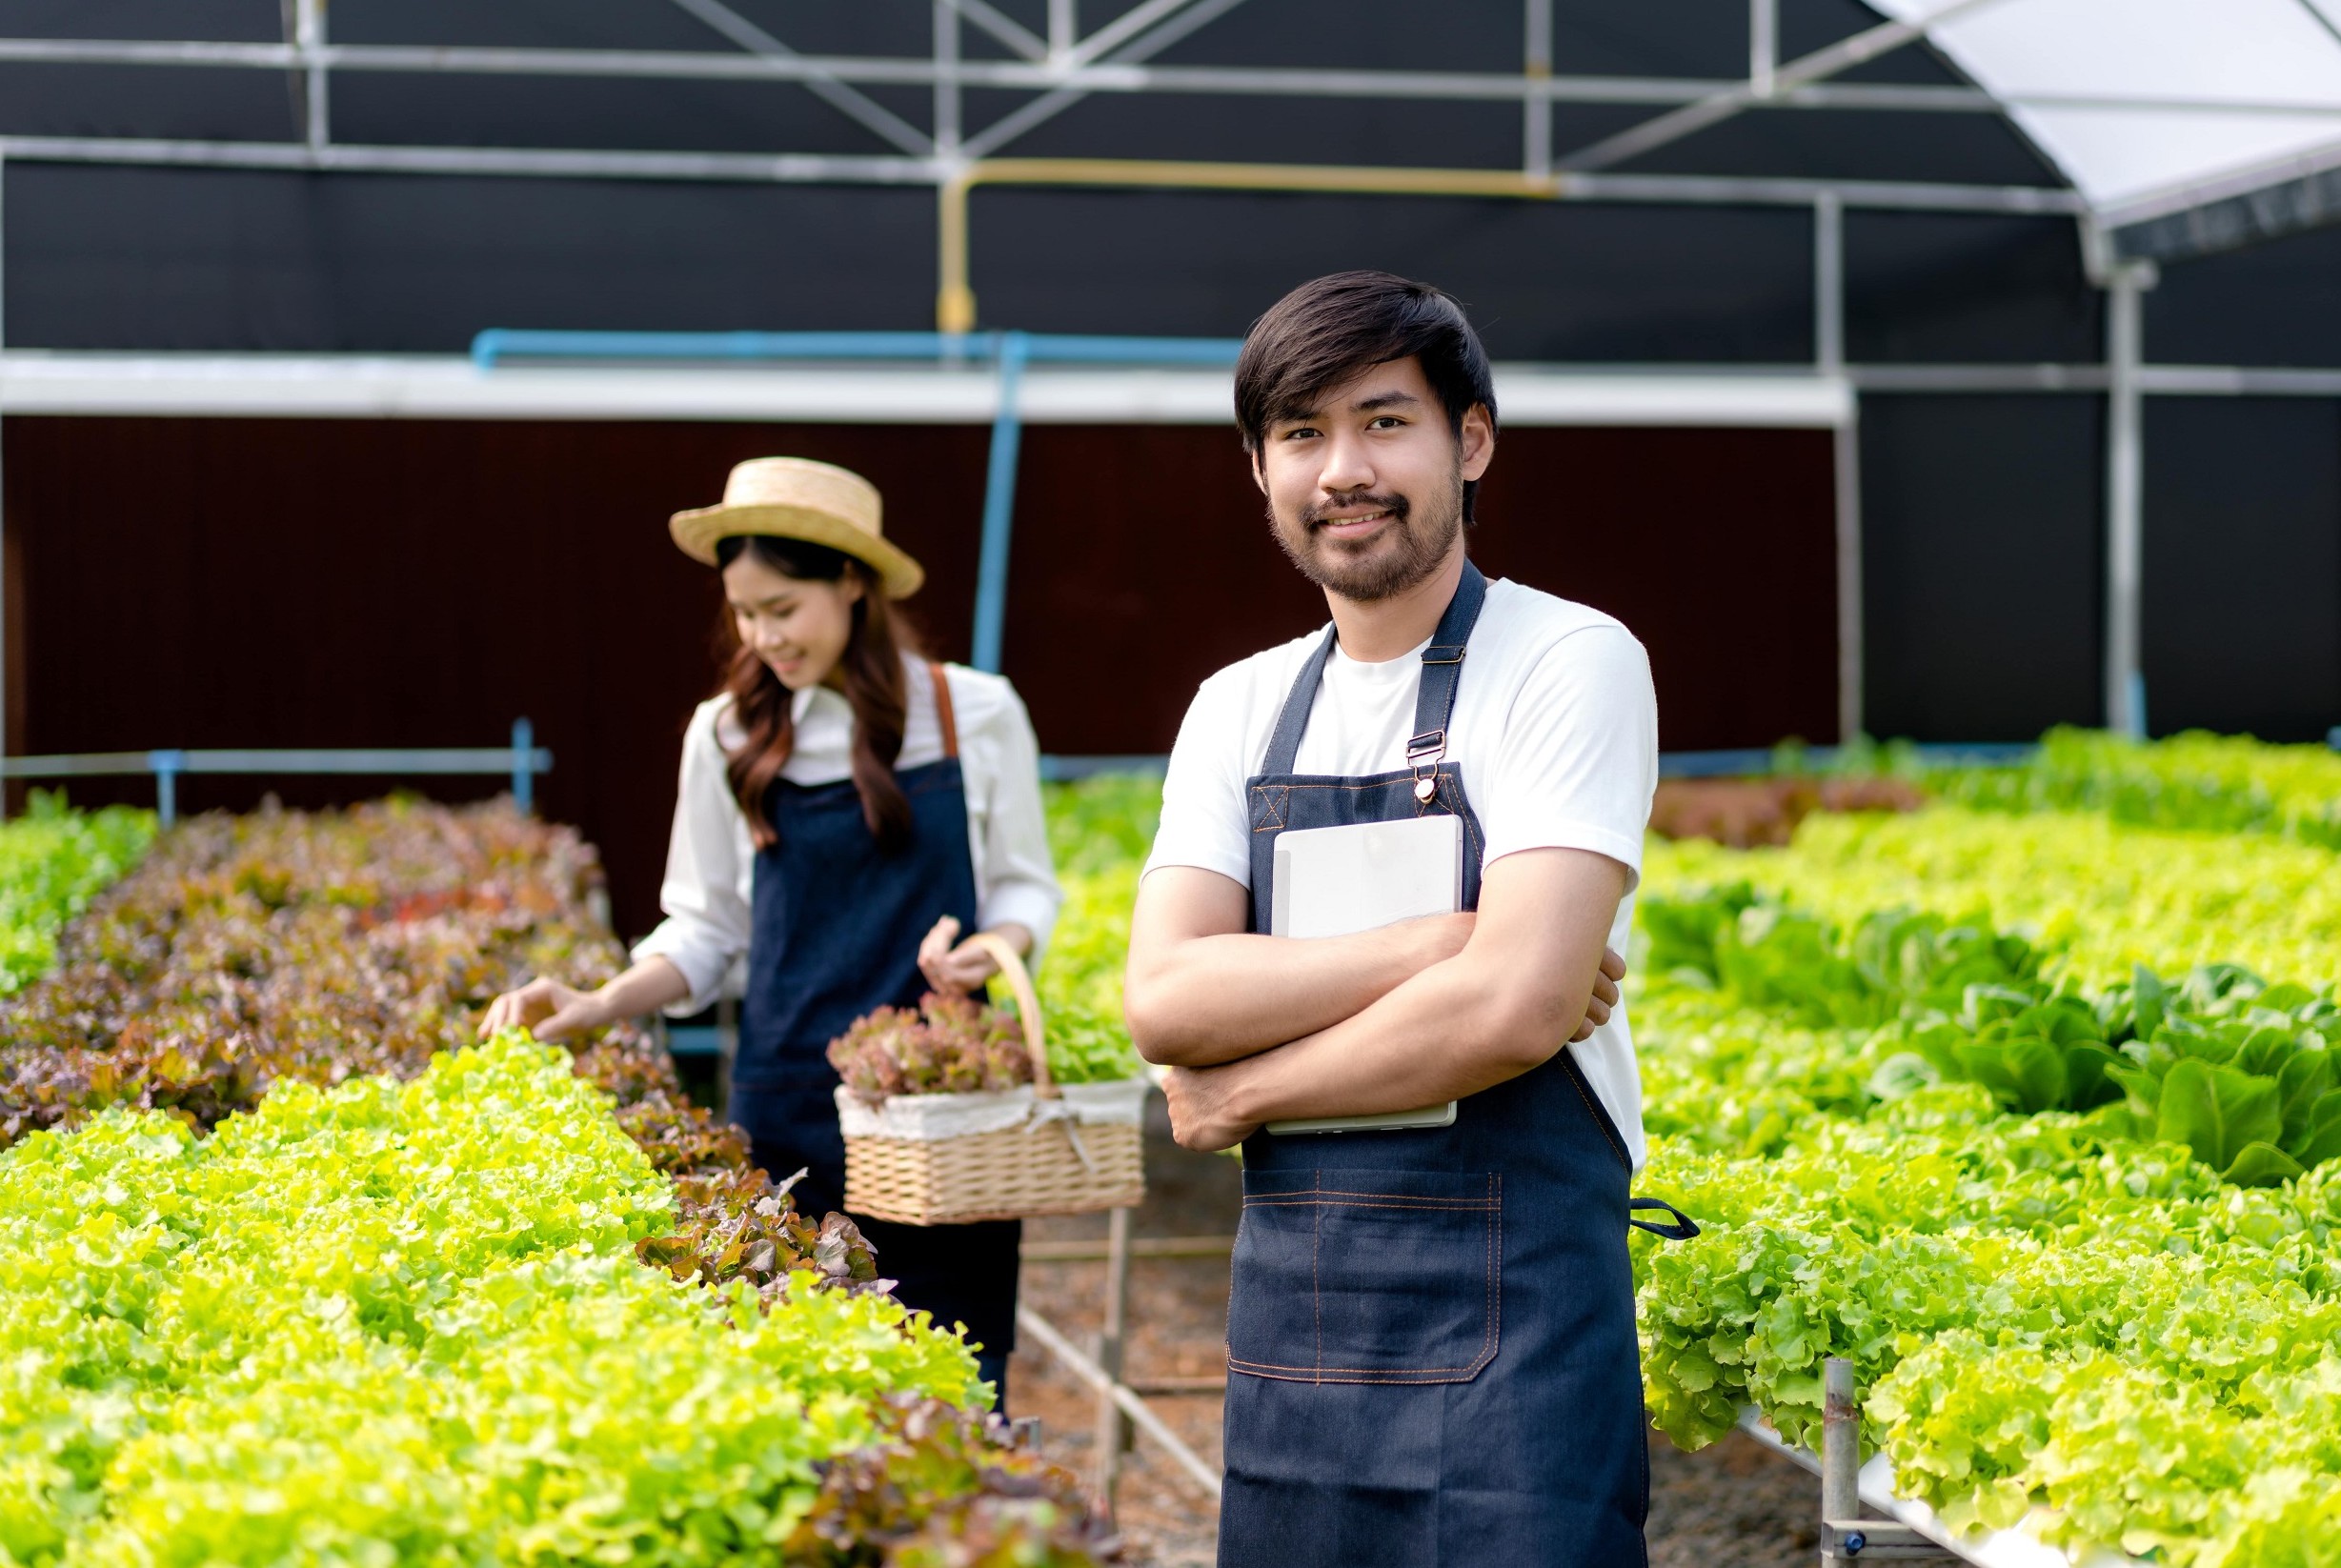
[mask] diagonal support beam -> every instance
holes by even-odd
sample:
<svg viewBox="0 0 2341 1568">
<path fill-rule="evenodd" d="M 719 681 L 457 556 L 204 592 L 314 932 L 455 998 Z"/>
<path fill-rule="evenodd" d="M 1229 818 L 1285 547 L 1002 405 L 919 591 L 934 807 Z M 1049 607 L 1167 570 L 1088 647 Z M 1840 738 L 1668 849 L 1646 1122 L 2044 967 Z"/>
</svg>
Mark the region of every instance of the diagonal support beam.
<svg viewBox="0 0 2341 1568">
<path fill-rule="evenodd" d="M 824 72 L 806 75 L 803 81 L 806 90 L 905 153 L 918 157 L 932 157 L 937 150 L 933 139 L 857 89 Z M 676 7 L 751 53 L 770 58 L 797 60 L 801 57 L 778 39 L 718 0 L 671 0 Z"/>
<path fill-rule="evenodd" d="M 1048 43 L 984 0 L 945 0 L 947 4 L 967 22 L 989 35 L 1025 60 L 1037 62 L 1046 59 L 1049 53 Z"/>
<path fill-rule="evenodd" d="M 1123 26 L 1142 14 L 1160 24 L 1113 54 L 1113 64 L 1134 64 L 1147 60 L 1243 2 L 1240 0 L 1199 0 L 1182 12 L 1178 10 L 1189 0 L 1149 0 L 1080 44 L 1074 53 L 1075 65 L 1096 64 L 1099 53 L 1132 36 Z M 1085 89 L 1057 88 L 1006 115 L 965 143 L 962 151 L 969 160 L 985 157 L 1089 95 Z"/>
<path fill-rule="evenodd" d="M 2005 0 L 1950 0 L 1924 15 L 1907 21 L 1891 21 L 1851 35 L 1828 47 L 1777 67 L 1766 83 L 1751 79 L 1590 144 L 1560 161 L 1564 171 L 1591 171 L 1612 167 L 1698 132 L 1790 90 L 1818 82 L 1923 38 L 1929 29 L 1960 14 Z"/>
<path fill-rule="evenodd" d="M 1072 53 L 1075 64 L 1093 63 L 1179 10 L 1189 0 L 1145 0 L 1079 43 Z"/>
</svg>

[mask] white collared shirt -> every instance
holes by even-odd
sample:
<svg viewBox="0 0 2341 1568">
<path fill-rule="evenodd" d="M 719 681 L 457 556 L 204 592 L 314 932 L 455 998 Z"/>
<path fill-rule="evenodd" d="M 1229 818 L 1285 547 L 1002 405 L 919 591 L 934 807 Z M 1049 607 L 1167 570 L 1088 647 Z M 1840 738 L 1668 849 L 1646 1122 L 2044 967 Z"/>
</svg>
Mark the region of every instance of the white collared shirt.
<svg viewBox="0 0 2341 1568">
<path fill-rule="evenodd" d="M 691 985 L 691 996 L 666 1010 L 671 1015 L 685 1016 L 741 988 L 734 972 L 742 965 L 751 940 L 756 854 L 747 821 L 726 778 L 727 749 L 744 739 L 726 694 L 698 705 L 686 728 L 669 857 L 659 900 L 666 918 L 632 951 L 635 960 L 665 956 Z M 1039 789 L 1037 742 L 1024 706 L 1005 677 L 945 665 L 966 795 L 970 850 L 981 928 L 1015 922 L 1032 931 L 1036 964 L 1063 897 L 1053 870 Z M 852 714 L 845 696 L 823 686 L 794 694 L 794 749 L 781 777 L 808 787 L 851 778 Z M 898 769 L 938 761 L 944 754 L 931 682 L 924 664 L 905 658 L 907 709 Z"/>
</svg>

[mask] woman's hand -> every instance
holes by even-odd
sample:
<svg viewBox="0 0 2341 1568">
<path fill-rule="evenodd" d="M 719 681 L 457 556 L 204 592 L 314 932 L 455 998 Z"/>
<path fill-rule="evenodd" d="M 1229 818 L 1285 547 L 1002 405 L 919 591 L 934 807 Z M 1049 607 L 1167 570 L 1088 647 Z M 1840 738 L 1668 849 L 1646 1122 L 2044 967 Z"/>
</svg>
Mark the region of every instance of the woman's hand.
<svg viewBox="0 0 2341 1568">
<path fill-rule="evenodd" d="M 690 983 L 673 961 L 660 954 L 637 962 L 595 991 L 585 992 L 543 976 L 495 997 L 478 1030 L 482 1038 L 504 1027 L 529 1029 L 536 1039 L 548 1041 L 567 1037 L 681 1003 L 693 994 Z"/>
<path fill-rule="evenodd" d="M 1596 975 L 1584 1016 L 1571 1037 L 1572 1043 L 1589 1038 L 1595 1028 L 1607 1022 L 1620 998 L 1619 985 L 1627 971 L 1625 959 L 1614 951 L 1605 948 Z"/>
<path fill-rule="evenodd" d="M 945 995 L 969 994 L 984 984 L 999 968 L 991 954 L 973 940 L 959 941 L 960 923 L 954 916 L 942 916 L 922 940 L 917 956 L 920 970 L 931 989 Z M 1020 955 L 1031 952 L 1032 934 L 1020 925 L 1006 923 L 992 929 L 991 934 L 1006 940 Z"/>
<path fill-rule="evenodd" d="M 553 979 L 540 977 L 496 997 L 477 1030 L 483 1039 L 505 1027 L 527 1029 L 536 1039 L 549 1041 L 567 1037 L 612 1023 L 616 1017 L 598 993 L 583 992 Z"/>
</svg>

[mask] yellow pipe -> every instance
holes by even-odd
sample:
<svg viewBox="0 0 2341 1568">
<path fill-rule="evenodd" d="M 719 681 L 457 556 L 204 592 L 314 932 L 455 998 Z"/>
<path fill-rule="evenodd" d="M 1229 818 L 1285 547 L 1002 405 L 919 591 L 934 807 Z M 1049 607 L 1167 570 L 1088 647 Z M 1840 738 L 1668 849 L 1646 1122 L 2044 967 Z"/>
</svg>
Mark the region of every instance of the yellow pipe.
<svg viewBox="0 0 2341 1568">
<path fill-rule="evenodd" d="M 969 194 L 977 184 L 1082 186 L 1108 189 L 1232 190 L 1294 192 L 1471 196 L 1546 200 L 1564 194 L 1564 177 L 1498 171 L 1390 167 L 1331 166 L 1074 158 L 1011 158 L 975 161 L 939 187 L 938 328 L 943 332 L 969 332 L 976 326 L 976 303 L 969 277 Z"/>
</svg>

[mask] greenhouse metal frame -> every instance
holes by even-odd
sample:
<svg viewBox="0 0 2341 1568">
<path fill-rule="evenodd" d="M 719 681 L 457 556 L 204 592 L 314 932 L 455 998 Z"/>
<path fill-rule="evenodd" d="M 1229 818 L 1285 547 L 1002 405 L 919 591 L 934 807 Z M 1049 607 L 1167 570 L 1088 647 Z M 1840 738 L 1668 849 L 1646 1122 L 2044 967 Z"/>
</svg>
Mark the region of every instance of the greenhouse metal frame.
<svg viewBox="0 0 2341 1568">
<path fill-rule="evenodd" d="M 1739 79 L 1664 79 L 1554 71 L 1553 0 L 1524 0 L 1519 73 L 1152 65 L 1155 55 L 1241 9 L 1241 0 L 1146 0 L 1083 32 L 1072 0 L 1047 0 L 1045 31 L 1027 27 L 985 0 L 934 0 L 931 49 L 922 57 L 802 54 L 722 0 L 669 0 L 730 47 L 703 51 L 357 45 L 331 41 L 324 0 L 284 0 L 281 42 L 0 38 L 0 64 L 273 72 L 286 77 L 303 135 L 276 142 L 46 136 L 0 137 L 0 163 L 82 163 L 302 171 L 930 187 L 938 199 L 937 330 L 966 334 L 979 320 L 969 279 L 968 196 L 978 185 L 1511 197 L 1524 201 L 1803 208 L 1812 214 L 1814 341 L 1806 372 L 1859 392 L 2071 392 L 2107 398 L 2105 702 L 2112 728 L 2144 730 L 2140 649 L 2142 398 L 2152 394 L 2341 396 L 2341 370 L 2145 364 L 2141 352 L 2140 296 L 2156 283 L 2156 263 L 2323 222 L 2341 163 L 2341 97 L 1837 81 L 1844 72 L 1915 43 L 1955 44 L 1958 28 L 2007 25 L 2064 0 L 1895 0 L 1892 17 L 1804 56 L 1781 59 L 1779 0 L 1749 0 L 1747 73 Z M 2071 188 L 1615 171 L 1616 166 L 1755 109 L 2009 114 L 2039 148 L 2042 116 L 2152 116 L 2193 125 L 2309 127 L 2307 145 L 2110 203 Z M 1843 227 L 1847 209 L 2070 216 L 2089 276 L 2107 295 L 2106 354 L 2098 364 L 1848 364 L 1846 352 Z M 354 144 L 333 137 L 333 87 L 346 73 L 427 73 L 791 84 L 816 95 L 888 149 L 869 154 Z M 1518 103 L 1523 151 L 1517 169 L 1450 169 L 1013 156 L 1017 140 L 1092 94 L 1138 94 L 1169 102 L 1197 93 L 1313 99 L 1410 99 Z M 1862 596 L 1856 412 L 1836 424 L 1839 694 L 1842 734 L 1862 730 Z M 1646 106 L 1651 114 L 1625 130 L 1574 148 L 1555 149 L 1552 110 L 1559 104 Z M 873 86 L 929 90 L 934 131 L 914 126 L 862 90 Z M 965 95 L 996 89 L 1038 94 L 983 125 L 971 123 Z M 2249 0 L 2303 13 L 2321 27 L 2341 61 L 2341 32 L 2319 0 Z M 967 51 L 979 36 L 995 58 Z"/>
</svg>

